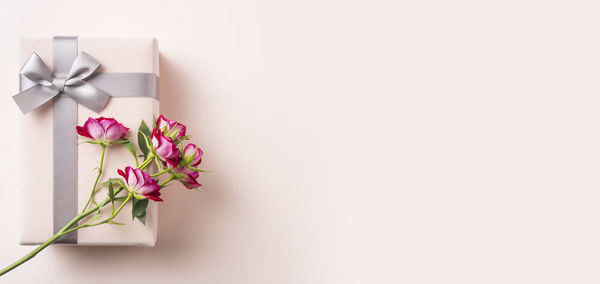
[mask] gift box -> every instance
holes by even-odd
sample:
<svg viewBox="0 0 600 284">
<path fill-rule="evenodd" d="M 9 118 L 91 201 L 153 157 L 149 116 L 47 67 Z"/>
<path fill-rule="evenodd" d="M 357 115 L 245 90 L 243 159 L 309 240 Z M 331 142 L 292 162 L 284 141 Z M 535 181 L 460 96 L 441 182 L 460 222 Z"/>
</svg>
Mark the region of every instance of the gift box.
<svg viewBox="0 0 600 284">
<path fill-rule="evenodd" d="M 100 63 L 101 67 L 87 82 L 111 96 L 101 110 L 93 108 L 84 95 L 80 102 L 62 93 L 39 105 L 28 102 L 27 106 L 15 99 L 25 114 L 19 115 L 20 131 L 19 189 L 20 193 L 21 245 L 33 245 L 43 243 L 81 211 L 90 195 L 100 162 L 101 146 L 86 143 L 76 144 L 85 140 L 77 136 L 74 125 L 82 125 L 90 117 L 109 117 L 114 118 L 130 129 L 126 138 L 137 142 L 137 129 L 143 119 L 149 126 L 159 113 L 158 91 L 159 61 L 158 42 L 151 38 L 116 38 L 52 37 L 46 38 L 28 38 L 20 40 L 20 62 L 30 62 L 34 53 L 56 74 L 68 72 L 77 56 L 86 55 Z M 147 209 L 145 225 L 131 217 L 131 202 L 126 205 L 115 220 L 126 225 L 113 225 L 109 224 L 77 230 L 61 238 L 58 243 L 97 246 L 154 246 L 157 235 L 157 202 L 150 202 Z M 117 169 L 123 169 L 127 166 L 135 166 L 135 161 L 124 145 L 115 145 L 107 148 L 101 182 L 111 177 L 118 178 Z M 20 82 L 21 94 L 36 84 L 21 75 Z M 105 188 L 96 195 L 97 202 L 107 197 Z M 110 215 L 110 205 L 102 211 L 103 219 Z"/>
</svg>

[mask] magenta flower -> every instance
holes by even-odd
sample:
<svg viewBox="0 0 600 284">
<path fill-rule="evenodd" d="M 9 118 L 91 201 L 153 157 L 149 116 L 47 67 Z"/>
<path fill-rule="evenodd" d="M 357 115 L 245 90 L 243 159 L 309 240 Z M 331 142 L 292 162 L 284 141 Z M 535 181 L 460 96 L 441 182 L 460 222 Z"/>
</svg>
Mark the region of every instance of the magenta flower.
<svg viewBox="0 0 600 284">
<path fill-rule="evenodd" d="M 196 166 L 201 163 L 203 152 L 200 148 L 193 144 L 188 144 L 184 149 L 182 154 L 183 162 L 186 165 Z"/>
<path fill-rule="evenodd" d="M 179 176 L 178 180 L 187 188 L 189 189 L 193 189 L 201 186 L 202 185 L 198 183 L 197 178 L 199 177 L 199 173 L 190 169 L 186 167 L 180 167 L 173 169 L 173 172 L 177 174 L 177 176 Z"/>
<path fill-rule="evenodd" d="M 152 179 L 149 174 L 137 168 L 133 169 L 133 168 L 129 166 L 125 168 L 125 172 L 119 169 L 117 171 L 119 175 L 121 175 L 127 184 L 128 187 L 134 194 L 141 195 L 149 199 L 156 201 L 163 201 L 159 196 L 161 195 L 160 190 L 160 186 L 156 182 L 156 180 Z"/>
<path fill-rule="evenodd" d="M 156 122 L 156 124 L 157 128 L 161 130 L 164 134 L 164 135 L 173 139 L 174 140 L 176 140 L 186 135 L 186 126 L 176 121 L 167 119 L 162 115 L 160 115 Z"/>
<path fill-rule="evenodd" d="M 124 126 L 113 118 L 108 118 L 100 117 L 96 119 L 90 117 L 84 124 L 83 127 L 79 126 L 76 127 L 77 133 L 82 136 L 87 137 L 96 141 L 113 142 L 121 139 L 125 137 L 129 128 Z"/>
<path fill-rule="evenodd" d="M 161 160 L 174 167 L 176 167 L 180 160 L 180 153 L 176 146 L 171 137 L 165 136 L 162 131 L 157 128 L 155 128 L 152 133 L 151 142 L 152 140 L 153 151 Z"/>
</svg>

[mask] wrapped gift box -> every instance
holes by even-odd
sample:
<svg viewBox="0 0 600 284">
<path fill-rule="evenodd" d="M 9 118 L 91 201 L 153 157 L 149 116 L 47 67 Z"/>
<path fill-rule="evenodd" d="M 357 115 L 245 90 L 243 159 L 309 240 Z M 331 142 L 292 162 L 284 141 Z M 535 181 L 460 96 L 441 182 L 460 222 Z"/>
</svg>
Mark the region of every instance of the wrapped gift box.
<svg viewBox="0 0 600 284">
<path fill-rule="evenodd" d="M 21 197 L 20 215 L 21 221 L 21 245 L 33 245 L 43 243 L 65 224 L 65 214 L 71 216 L 69 220 L 82 210 L 90 194 L 97 172 L 94 168 L 98 167 L 101 150 L 100 146 L 84 143 L 76 147 L 76 189 L 72 196 L 61 197 L 54 187 L 56 177 L 54 171 L 62 166 L 56 164 L 55 155 L 62 155 L 54 150 L 55 141 L 53 137 L 56 127 L 63 127 L 54 123 L 54 102 L 51 101 L 19 117 L 20 128 L 20 164 L 19 189 Z M 94 38 L 76 37 L 77 53 L 85 52 L 102 64 L 100 73 L 150 73 L 159 76 L 159 56 L 157 40 L 150 38 Z M 77 230 L 75 235 L 62 242 L 80 245 L 105 246 L 154 246 L 157 235 L 157 202 L 149 202 L 145 225 L 131 217 L 131 202 L 127 205 L 114 221 L 126 224 L 124 226 L 107 224 L 99 226 Z M 98 114 L 80 104 L 73 108 L 76 113 L 77 125 L 83 125 L 87 118 L 101 116 L 114 118 L 130 129 L 127 137 L 137 145 L 137 129 L 142 119 L 149 125 L 159 112 L 159 103 L 157 98 L 149 97 L 111 97 L 104 109 Z M 56 47 L 56 38 L 27 38 L 21 40 L 19 62 L 23 62 L 35 52 L 52 70 Z M 107 148 L 101 181 L 113 177 L 118 178 L 117 169 L 135 165 L 134 159 L 124 146 L 118 145 Z M 97 202 L 106 198 L 106 188 L 96 195 Z M 76 142 L 84 141 L 72 128 L 72 134 Z M 103 217 L 110 216 L 110 205 L 104 208 Z M 21 78 L 21 92 L 25 86 Z M 157 92 L 158 84 L 155 89 L 147 92 Z"/>
</svg>

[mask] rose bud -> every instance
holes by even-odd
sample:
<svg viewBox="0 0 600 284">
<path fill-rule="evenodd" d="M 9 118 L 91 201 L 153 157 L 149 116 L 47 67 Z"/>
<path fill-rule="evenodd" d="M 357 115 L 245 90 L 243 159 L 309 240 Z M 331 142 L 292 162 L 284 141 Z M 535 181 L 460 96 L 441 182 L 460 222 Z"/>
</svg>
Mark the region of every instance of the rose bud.
<svg viewBox="0 0 600 284">
<path fill-rule="evenodd" d="M 163 201 L 159 196 L 161 195 L 160 190 L 160 186 L 156 182 L 156 180 L 152 179 L 149 174 L 137 168 L 133 168 L 129 166 L 126 167 L 124 172 L 118 168 L 118 174 L 121 175 L 127 184 L 127 190 L 133 193 L 135 198 L 142 199 L 147 198 L 156 201 Z"/>
<path fill-rule="evenodd" d="M 196 166 L 201 163 L 203 152 L 200 148 L 193 144 L 188 144 L 184 149 L 182 154 L 183 164 L 186 165 Z"/>
<path fill-rule="evenodd" d="M 123 139 L 126 135 L 129 128 L 124 126 L 113 118 L 108 118 L 100 117 L 96 119 L 90 117 L 84 124 L 83 127 L 79 126 L 76 127 L 77 133 L 82 136 L 87 137 L 94 140 L 98 142 L 112 142 L 117 141 Z"/>
<path fill-rule="evenodd" d="M 167 119 L 162 115 L 160 115 L 156 122 L 156 124 L 157 128 L 161 130 L 164 134 L 166 136 L 171 138 L 175 141 L 179 139 L 184 136 L 185 136 L 186 132 L 186 128 L 184 124 L 179 123 L 176 121 Z"/>
<path fill-rule="evenodd" d="M 178 178 L 177 178 L 185 187 L 189 189 L 193 189 L 201 186 L 202 185 L 198 183 L 196 179 L 199 177 L 199 173 L 190 169 L 186 167 L 180 167 L 173 169 L 173 173 L 174 172 Z"/>
<path fill-rule="evenodd" d="M 152 133 L 151 142 L 152 140 L 153 151 L 157 156 L 161 160 L 174 167 L 176 167 L 180 160 L 180 153 L 176 146 L 171 137 L 164 136 L 161 130 L 155 128 Z"/>
</svg>

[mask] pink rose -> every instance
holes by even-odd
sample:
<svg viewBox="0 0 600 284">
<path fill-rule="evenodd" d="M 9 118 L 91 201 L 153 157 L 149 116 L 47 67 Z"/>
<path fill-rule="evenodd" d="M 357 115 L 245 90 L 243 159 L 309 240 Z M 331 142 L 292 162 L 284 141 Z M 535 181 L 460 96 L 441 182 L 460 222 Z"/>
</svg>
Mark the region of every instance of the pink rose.
<svg viewBox="0 0 600 284">
<path fill-rule="evenodd" d="M 96 119 L 90 117 L 84 124 L 83 127 L 77 126 L 76 129 L 78 134 L 87 137 L 96 141 L 113 142 L 121 139 L 125 137 L 129 128 L 124 126 L 113 118 L 108 118 L 100 117 Z"/>
<path fill-rule="evenodd" d="M 157 128 L 161 130 L 163 132 L 165 136 L 170 137 L 174 140 L 176 140 L 186 135 L 186 126 L 176 121 L 167 119 L 162 115 L 160 115 L 156 122 Z"/>
<path fill-rule="evenodd" d="M 201 186 L 202 185 L 198 183 L 196 179 L 199 177 L 199 173 L 190 169 L 186 167 L 180 167 L 173 169 L 173 172 L 177 174 L 177 176 L 179 176 L 178 180 L 186 187 L 189 189 L 193 189 Z"/>
<path fill-rule="evenodd" d="M 162 131 L 157 128 L 155 128 L 152 133 L 151 141 L 154 150 L 153 152 L 163 161 L 176 168 L 180 160 L 180 153 L 176 146 L 171 137 L 163 135 Z"/>
<path fill-rule="evenodd" d="M 131 191 L 132 190 L 135 194 L 141 195 L 149 199 L 156 201 L 163 201 L 159 196 L 161 195 L 160 190 L 160 186 L 156 182 L 156 180 L 152 179 L 149 174 L 137 168 L 133 169 L 133 168 L 129 166 L 125 168 L 125 172 L 119 169 L 118 174 L 122 176 Z"/>
<path fill-rule="evenodd" d="M 201 163 L 203 152 L 200 148 L 193 144 L 189 144 L 184 148 L 183 153 L 183 161 L 185 165 L 191 165 L 195 167 L 196 166 Z"/>
</svg>

